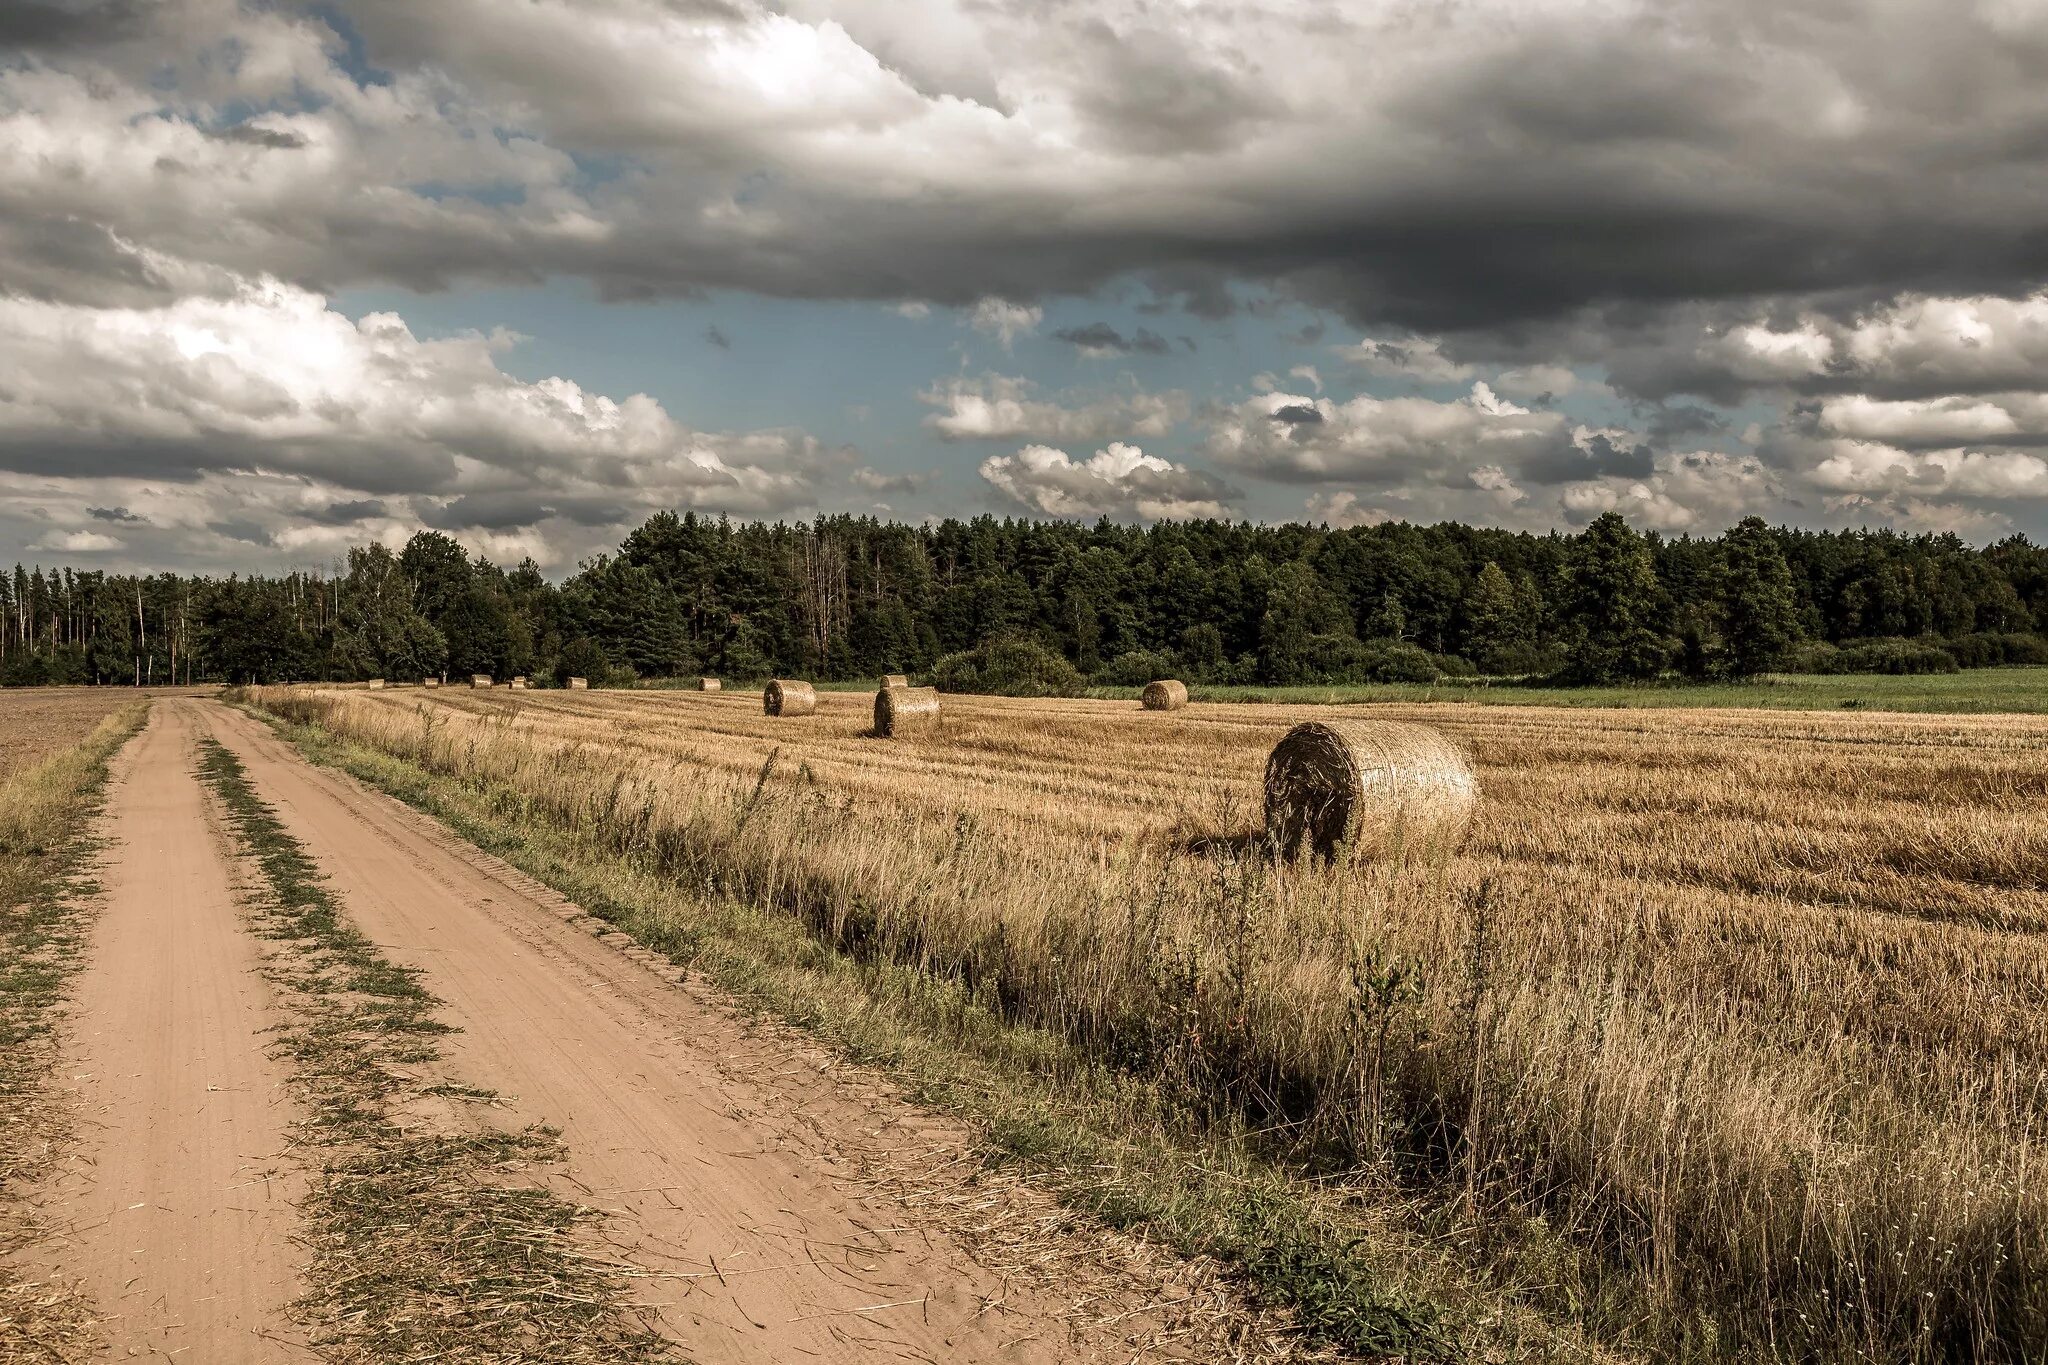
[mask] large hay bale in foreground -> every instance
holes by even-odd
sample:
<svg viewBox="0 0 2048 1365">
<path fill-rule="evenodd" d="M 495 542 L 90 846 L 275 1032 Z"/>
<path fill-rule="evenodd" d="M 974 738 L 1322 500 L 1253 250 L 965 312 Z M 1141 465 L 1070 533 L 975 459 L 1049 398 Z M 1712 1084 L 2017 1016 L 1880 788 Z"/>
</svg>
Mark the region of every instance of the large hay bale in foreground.
<svg viewBox="0 0 2048 1365">
<path fill-rule="evenodd" d="M 587 678 L 571 676 L 566 681 L 567 690 L 588 690 L 589 684 Z"/>
<path fill-rule="evenodd" d="M 1400 722 L 1339 718 L 1297 725 L 1273 749 L 1264 772 L 1267 835 L 1285 856 L 1297 856 L 1304 844 L 1319 857 L 1331 857 L 1341 844 L 1366 857 L 1460 843 L 1478 799 L 1478 785 L 1466 753 L 1431 727 Z"/>
<path fill-rule="evenodd" d="M 720 679 L 713 677 L 699 677 L 697 687 L 700 692 L 714 692 L 722 690 L 722 684 Z"/>
<path fill-rule="evenodd" d="M 817 706 L 817 695 L 814 687 L 806 681 L 776 679 L 767 683 L 763 697 L 765 714 L 772 716 L 800 716 L 814 714 Z"/>
<path fill-rule="evenodd" d="M 1182 709 L 1188 702 L 1188 691 L 1185 684 L 1177 680 L 1158 680 L 1146 684 L 1141 696 L 1142 709 L 1154 711 L 1170 711 Z"/>
<path fill-rule="evenodd" d="M 473 689 L 489 689 L 495 684 L 491 675 L 473 674 L 469 680 Z"/>
<path fill-rule="evenodd" d="M 879 687 L 882 691 L 891 688 L 901 688 L 910 686 L 907 675 L 893 673 L 884 675 L 880 678 Z"/>
<path fill-rule="evenodd" d="M 937 689 L 929 687 L 916 688 L 906 687 L 883 688 L 876 694 L 873 728 L 876 735 L 883 737 L 908 737 L 935 732 L 940 725 L 940 701 Z"/>
</svg>

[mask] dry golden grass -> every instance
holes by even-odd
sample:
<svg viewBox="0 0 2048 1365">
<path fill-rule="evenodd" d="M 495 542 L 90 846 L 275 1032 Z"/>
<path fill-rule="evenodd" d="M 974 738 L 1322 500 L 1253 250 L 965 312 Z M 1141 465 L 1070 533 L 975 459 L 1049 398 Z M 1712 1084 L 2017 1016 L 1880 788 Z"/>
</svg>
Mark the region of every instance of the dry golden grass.
<svg viewBox="0 0 2048 1365">
<path fill-rule="evenodd" d="M 0 782 L 52 756 L 73 748 L 95 730 L 104 719 L 146 695 L 130 688 L 0 688 Z"/>
<path fill-rule="evenodd" d="M 1161 715 L 1125 703 L 947 698 L 943 733 L 910 746 L 867 739 L 869 697 L 826 693 L 800 734 L 762 715 L 751 697 L 680 694 L 403 695 L 271 690 L 270 707 L 600 833 L 620 852 L 688 883 L 786 908 L 831 942 L 961 980 L 1009 1016 L 1054 1029 L 1197 1100 L 1289 1126 L 1299 1159 L 1396 1172 L 1487 1218 L 1537 1210 L 1605 1270 L 1559 1295 L 1622 1296 L 1646 1344 L 1729 1342 L 1784 1358 L 2018 1360 L 2048 1354 L 2048 1221 L 2039 1182 L 2048 1135 L 2048 718 L 1429 706 L 1345 708 L 1203 705 Z M 1258 855 L 1259 785 L 1266 752 L 1298 720 L 1365 712 L 1439 726 L 1474 754 L 1484 794 L 1468 843 L 1373 866 L 1277 867 Z"/>
</svg>

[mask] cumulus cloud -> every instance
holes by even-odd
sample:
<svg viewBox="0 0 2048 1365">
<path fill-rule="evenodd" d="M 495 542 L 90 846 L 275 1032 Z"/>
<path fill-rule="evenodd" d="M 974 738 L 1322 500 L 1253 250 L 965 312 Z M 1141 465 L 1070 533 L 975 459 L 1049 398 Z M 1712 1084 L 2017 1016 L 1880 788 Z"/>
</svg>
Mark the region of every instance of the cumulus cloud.
<svg viewBox="0 0 2048 1365">
<path fill-rule="evenodd" d="M 395 313 L 373 313 L 351 320 L 312 292 L 271 281 L 250 281 L 221 296 L 192 296 L 157 307 L 94 307 L 0 296 L 0 468 L 11 475 L 73 481 L 81 514 L 103 522 L 132 523 L 275 527 L 280 519 L 344 528 L 407 514 L 436 525 L 510 533 L 553 520 L 584 527 L 613 526 L 664 506 L 694 506 L 766 515 L 813 503 L 817 487 L 848 459 L 798 430 L 706 434 L 683 426 L 646 394 L 614 399 L 559 377 L 526 383 L 499 368 L 497 356 L 517 340 L 508 334 L 418 338 Z M 149 480 L 185 484 L 247 474 L 281 479 L 304 496 L 242 515 L 159 517 L 152 508 Z"/>
<path fill-rule="evenodd" d="M 1442 352 L 1442 339 L 1416 336 L 1400 340 L 1364 339 L 1357 343 L 1332 348 L 1340 357 L 1364 374 L 1385 378 L 1404 378 L 1426 383 L 1455 383 L 1470 379 L 1475 372 L 1472 366 L 1453 361 Z"/>
<path fill-rule="evenodd" d="M 1302 366 L 1210 420 L 1215 458 L 1261 477 L 1375 489 L 1363 504 L 1405 514 L 1435 497 L 1507 497 L 1526 516 L 1561 486 L 1593 500 L 1684 473 L 1642 466 L 1673 445 L 1726 443 L 1711 405 L 1799 402 L 1783 422 L 1764 414 L 1756 452 L 1788 496 L 1876 500 L 1962 524 L 1974 498 L 2036 499 L 2024 462 L 2042 442 L 2048 356 L 2048 244 L 2041 221 L 2048 23 L 2039 6 L 1899 0 L 1874 9 L 1818 0 L 1609 0 L 1562 6 L 1471 0 L 1418 20 L 1409 6 L 1103 0 L 1080 23 L 1040 5 L 746 0 L 350 0 L 345 38 L 312 5 L 203 0 L 91 5 L 29 0 L 0 10 L 0 299 L 33 341 L 19 375 L 0 368 L 1 439 L 17 482 L 78 466 L 199 486 L 229 467 L 300 479 L 362 527 L 416 513 L 531 542 L 541 521 L 577 528 L 663 501 L 765 512 L 800 506 L 849 462 L 800 433 L 723 437 L 685 429 L 651 400 L 510 379 L 490 359 L 490 338 L 424 340 L 375 316 L 295 329 L 342 376 L 331 389 L 272 355 L 249 278 L 314 299 L 351 287 L 587 280 L 608 301 L 741 290 L 779 297 L 873 300 L 916 318 L 942 306 L 1007 349 L 1043 326 L 1042 300 L 1129 281 L 1145 317 L 1307 305 L 1316 317 L 1292 339 L 1319 346 L 1326 316 L 1362 338 L 1339 357 L 1370 381 L 1477 389 L 1458 399 L 1326 398 L 1320 371 Z M 1043 395 L 1014 380 L 935 385 L 927 424 L 943 438 L 1082 444 L 1160 439 L 1191 411 L 1181 394 Z M 1529 410 L 1608 391 L 1644 407 L 1641 437 L 1581 437 L 1578 416 Z M 1166 335 L 1096 323 L 1060 335 L 1089 356 L 1163 355 Z M 277 527 L 266 510 L 221 508 L 220 527 Z M 100 503 L 142 506 L 117 486 Z"/>
<path fill-rule="evenodd" d="M 1210 430 L 1207 450 L 1224 467 L 1284 482 L 1361 484 L 1383 487 L 1415 480 L 1455 480 L 1484 465 L 1515 466 L 1564 455 L 1573 440 L 1564 418 L 1555 413 L 1533 411 L 1500 398 L 1482 380 L 1462 399 L 1443 402 L 1417 397 L 1378 398 L 1362 395 L 1340 404 L 1327 397 L 1272 392 L 1255 396 L 1219 413 Z"/>
<path fill-rule="evenodd" d="M 1334 492 L 1312 494 L 1304 502 L 1304 513 L 1311 523 L 1328 525 L 1334 529 L 1346 529 L 1379 524 L 1396 519 L 1395 514 L 1382 507 L 1361 503 L 1356 494 L 1348 489 Z"/>
<path fill-rule="evenodd" d="M 1190 412 L 1186 395 L 1178 391 L 1156 393 L 1132 389 L 1064 404 L 1037 395 L 1037 386 L 1022 377 L 985 375 L 978 378 L 958 377 L 939 382 L 919 395 L 920 400 L 938 410 L 926 415 L 925 425 L 948 441 L 975 439 L 1030 440 L 1045 442 L 1089 442 L 1123 438 L 1154 438 L 1166 435 Z"/>
<path fill-rule="evenodd" d="M 1034 332 L 1044 317 L 1042 308 L 1036 305 L 1025 305 L 994 297 L 985 297 L 976 304 L 969 316 L 970 323 L 976 331 L 996 337 L 1007 351 L 1017 338 Z"/>
<path fill-rule="evenodd" d="M 165 0 L 99 24 L 47 4 L 9 15 L 31 54 L 0 77 L 0 199 L 12 285 L 51 289 L 114 288 L 117 240 L 309 284 L 583 275 L 614 298 L 732 286 L 783 295 L 926 299 L 967 308 L 988 294 L 1021 303 L 1139 273 L 1172 295 L 1226 308 L 1228 277 L 1258 278 L 1358 321 L 1428 331 L 1558 317 L 1583 306 L 1856 291 L 2005 292 L 2048 271 L 2038 220 L 2041 21 L 2032 7 L 1901 0 L 1876 14 L 1819 0 L 1622 0 L 1533 10 L 1517 0 L 1473 0 L 1419 21 L 1403 6 L 1188 3 L 1166 19 L 1144 0 L 1106 0 L 1076 24 L 1038 6 L 662 0 L 355 0 L 345 12 L 377 79 L 361 79 L 344 43 L 310 11 L 213 0 Z"/>
<path fill-rule="evenodd" d="M 1646 477 L 1609 476 L 1568 485 L 1559 495 L 1559 503 L 1569 521 L 1585 522 L 1604 512 L 1617 511 L 1638 527 L 1672 533 L 1712 533 L 1720 531 L 1761 506 L 1769 506 L 1784 496 L 1777 477 L 1756 455 L 1701 451 L 1658 455 Z"/>
<path fill-rule="evenodd" d="M 114 551 L 124 548 L 124 541 L 97 531 L 48 531 L 28 546 L 31 551 L 50 551 L 71 554 L 90 554 Z"/>
<path fill-rule="evenodd" d="M 2048 389 L 2048 292 L 2036 291 L 2022 297 L 1902 295 L 1843 315 L 1808 309 L 1780 318 L 1693 314 L 1658 324 L 1662 334 L 1609 337 L 1615 381 L 1630 392 L 1656 397 L 1688 392 L 1732 402 L 1754 392 L 1780 390 L 1800 394 L 1859 394 L 1892 401 Z"/>
<path fill-rule="evenodd" d="M 1060 518 L 1120 517 L 1154 521 L 1168 519 L 1228 518 L 1240 492 L 1214 476 L 1146 454 L 1138 447 L 1115 441 L 1085 461 L 1075 462 L 1063 451 L 1043 445 L 1027 445 L 1012 455 L 989 457 L 980 465 L 981 478 L 1006 498 L 1033 513 Z"/>
</svg>

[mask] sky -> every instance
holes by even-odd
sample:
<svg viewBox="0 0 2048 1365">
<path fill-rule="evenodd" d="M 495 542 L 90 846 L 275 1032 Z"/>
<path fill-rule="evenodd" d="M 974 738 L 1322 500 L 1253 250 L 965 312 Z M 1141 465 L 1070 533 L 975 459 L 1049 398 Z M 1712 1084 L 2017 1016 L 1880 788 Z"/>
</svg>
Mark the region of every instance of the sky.
<svg viewBox="0 0 2048 1365">
<path fill-rule="evenodd" d="M 1348 525 L 1453 520 L 1546 532 L 1617 509 L 1642 530 L 1713 535 L 1747 514 L 1799 525 L 2048 537 L 2048 0 L 326 0 L 8 0 L 0 6 L 0 550 L 31 563 L 216 572 L 326 567 L 350 546 L 439 528 L 484 555 L 565 575 L 661 508 L 781 520 L 847 511 L 910 520 L 986 513 L 1137 523 L 1203 516 Z"/>
</svg>

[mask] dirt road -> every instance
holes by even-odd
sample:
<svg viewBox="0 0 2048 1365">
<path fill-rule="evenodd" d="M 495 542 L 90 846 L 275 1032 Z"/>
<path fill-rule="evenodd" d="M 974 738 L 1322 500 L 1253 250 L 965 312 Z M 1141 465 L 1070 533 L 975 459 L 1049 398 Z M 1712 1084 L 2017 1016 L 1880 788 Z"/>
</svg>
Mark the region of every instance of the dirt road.
<svg viewBox="0 0 2048 1365">
<path fill-rule="evenodd" d="M 600 940 L 576 907 L 401 805 L 333 771 L 310 766 L 261 724 L 218 705 L 178 701 L 163 708 L 221 741 L 241 759 L 256 790 L 319 863 L 353 920 L 391 958 L 420 969 L 460 1032 L 447 1041 L 447 1072 L 508 1097 L 507 1122 L 543 1121 L 559 1128 L 571 1158 L 561 1176 L 575 1196 L 609 1210 L 606 1239 L 648 1273 L 640 1300 L 658 1309 L 662 1326 L 697 1361 L 1049 1361 L 1132 1356 L 1155 1284 L 1131 1285 L 1127 1301 L 1086 1316 L 1137 1319 L 1111 1333 L 1083 1331 L 1069 1310 L 1080 1289 L 986 1270 L 944 1228 L 856 1178 L 864 1161 L 966 1139 L 864 1080 L 834 1080 L 829 1058 L 783 1033 L 754 1031 L 714 1000 L 678 987 L 674 971 L 639 949 Z"/>
<path fill-rule="evenodd" d="M 298 1292 L 291 1235 L 301 1182 L 283 1155 L 288 1112 L 281 1069 L 266 1053 L 264 1031 L 273 1021 L 268 988 L 256 971 L 257 949 L 241 927 L 224 852 L 216 841 L 192 767 L 198 701 L 158 702 L 147 727 L 116 760 L 105 823 L 104 901 L 73 1002 L 71 1031 L 57 1085 L 78 1112 L 78 1138 L 42 1203 L 59 1236 L 33 1249 L 29 1277 L 77 1282 L 97 1307 L 109 1359 L 166 1357 L 235 1365 L 312 1359 L 296 1342 L 282 1309 Z"/>
<path fill-rule="evenodd" d="M 419 968 L 455 1027 L 437 1072 L 504 1096 L 482 1121 L 557 1126 L 569 1159 L 542 1176 L 572 1198 L 602 1209 L 605 1246 L 644 1270 L 636 1298 L 693 1362 L 1061 1361 L 1162 1359 L 1142 1343 L 1181 1334 L 1154 1309 L 1220 1293 L 1208 1279 L 1167 1285 L 1152 1252 L 1104 1234 L 1061 1233 L 1058 1209 L 1022 1184 L 970 1184 L 969 1135 L 922 1112 L 787 1029 L 754 1026 L 619 935 L 600 936 L 579 909 L 389 798 L 306 762 L 262 725 L 211 700 L 166 697 L 116 765 L 106 818 L 105 900 L 75 997 L 61 1083 L 81 1115 L 73 1151 L 40 1202 L 59 1234 L 34 1250 L 30 1279 L 76 1281 L 98 1307 L 107 1360 L 162 1356 L 221 1365 L 313 1359 L 284 1314 L 298 1290 L 294 1236 L 306 1179 L 284 1150 L 291 1113 L 282 1067 L 264 1048 L 281 1015 L 235 901 L 236 865 L 196 774 L 198 740 L 213 736 L 241 758 L 251 784 L 322 868 L 349 917 L 392 959 Z M 935 1179 L 932 1151 L 954 1155 L 954 1174 Z"/>
</svg>

